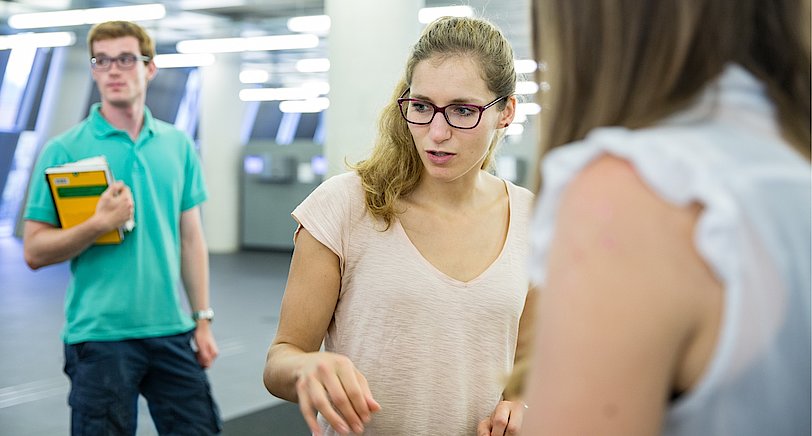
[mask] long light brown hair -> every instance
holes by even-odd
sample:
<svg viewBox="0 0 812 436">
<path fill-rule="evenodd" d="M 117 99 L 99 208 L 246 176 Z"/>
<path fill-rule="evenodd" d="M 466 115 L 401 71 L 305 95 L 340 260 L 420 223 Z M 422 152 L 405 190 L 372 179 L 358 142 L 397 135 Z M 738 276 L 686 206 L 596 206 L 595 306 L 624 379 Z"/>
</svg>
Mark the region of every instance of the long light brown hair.
<svg viewBox="0 0 812 436">
<path fill-rule="evenodd" d="M 810 159 L 810 0 L 536 0 L 532 2 L 533 32 L 537 59 L 546 60 L 547 70 L 538 77 L 549 82 L 552 89 L 543 101 L 542 153 L 585 137 L 590 130 L 602 126 L 646 127 L 691 104 L 707 84 L 720 74 L 725 66 L 732 62 L 740 64 L 765 83 L 768 94 L 777 107 L 778 120 L 788 141 L 806 158 Z M 520 359 L 504 390 L 506 396 L 520 396 L 528 363 L 527 359 Z"/>
<path fill-rule="evenodd" d="M 601 126 L 621 126 L 636 128 L 647 126 L 690 104 L 705 86 L 719 74 L 728 63 L 738 63 L 764 82 L 769 96 L 776 106 L 778 119 L 786 139 L 808 160 L 810 155 L 810 0 L 540 0 L 533 3 L 535 39 L 538 59 L 548 60 L 548 74 L 545 78 L 551 85 L 550 99 L 544 105 L 553 115 L 546 117 L 542 143 L 543 151 L 583 138 L 593 128 Z"/>
<path fill-rule="evenodd" d="M 481 75 L 490 91 L 497 96 L 509 96 L 515 93 L 516 77 L 512 47 L 503 34 L 494 24 L 480 18 L 444 17 L 436 20 L 426 27 L 412 50 L 407 62 L 404 76 L 396 86 L 389 105 L 384 108 L 378 122 L 378 135 L 371 156 L 352 167 L 361 178 L 365 193 L 366 206 L 372 215 L 385 221 L 387 229 L 396 214 L 397 201 L 414 190 L 422 176 L 423 165 L 406 122 L 402 117 L 395 101 L 409 88 L 416 65 L 423 61 L 439 57 L 464 56 L 476 61 L 479 66 Z M 490 145 L 481 169 L 491 169 L 496 146 L 503 137 L 503 131 L 499 131 Z M 506 105 L 506 99 L 496 105 L 497 110 L 503 110 Z"/>
</svg>

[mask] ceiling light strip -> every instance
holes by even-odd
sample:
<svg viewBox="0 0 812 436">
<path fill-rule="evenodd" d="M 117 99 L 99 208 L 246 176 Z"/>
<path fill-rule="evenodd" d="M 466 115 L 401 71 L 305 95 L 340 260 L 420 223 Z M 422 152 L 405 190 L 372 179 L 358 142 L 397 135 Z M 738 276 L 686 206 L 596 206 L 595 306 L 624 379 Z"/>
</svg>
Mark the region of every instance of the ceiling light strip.
<svg viewBox="0 0 812 436">
<path fill-rule="evenodd" d="M 155 56 L 154 61 L 158 68 L 183 68 L 209 66 L 215 63 L 215 55 L 208 53 L 200 53 L 198 54 L 163 54 Z"/>
<path fill-rule="evenodd" d="M 319 95 L 318 90 L 312 89 L 300 88 L 258 88 L 244 89 L 239 92 L 239 98 L 243 101 L 268 101 L 291 100 L 304 100 L 317 98 Z"/>
<path fill-rule="evenodd" d="M 227 53 L 251 51 L 264 51 L 283 50 L 304 49 L 317 47 L 319 43 L 318 36 L 311 34 L 301 34 L 299 35 L 282 35 L 253 37 L 188 40 L 181 41 L 176 44 L 177 51 L 181 53 Z"/>
<path fill-rule="evenodd" d="M 279 108 L 282 113 L 317 113 L 326 110 L 329 106 L 329 99 L 325 97 L 319 97 L 319 98 L 304 100 L 298 100 L 294 101 L 290 100 L 280 102 Z"/>
<path fill-rule="evenodd" d="M 148 4 L 142 5 L 85 9 L 36 13 L 16 14 L 8 18 L 8 26 L 17 29 L 26 29 L 71 26 L 99 23 L 114 20 L 142 21 L 160 19 L 166 15 L 166 8 L 161 4 Z"/>
<path fill-rule="evenodd" d="M 239 77 L 240 82 L 244 84 L 259 84 L 267 82 L 269 80 L 270 76 L 269 72 L 265 70 L 259 70 L 253 69 L 251 70 L 244 70 L 240 72 Z"/>
<path fill-rule="evenodd" d="M 444 16 L 467 17 L 473 16 L 473 8 L 466 5 L 461 6 L 431 7 L 421 8 L 418 12 L 418 21 L 422 24 L 428 24 L 436 19 Z"/>
<path fill-rule="evenodd" d="M 314 58 L 310 59 L 301 59 L 296 62 L 296 69 L 298 72 L 307 73 L 325 72 L 329 71 L 330 67 L 330 63 L 329 59 L 325 58 Z"/>
<path fill-rule="evenodd" d="M 312 16 L 303 16 L 293 17 L 287 20 L 287 29 L 292 32 L 305 33 L 326 34 L 330 32 L 331 20 L 328 15 L 314 15 Z"/>
<path fill-rule="evenodd" d="M 32 47 L 36 48 L 45 47 L 57 47 L 70 46 L 74 44 L 76 39 L 74 32 L 48 32 L 46 33 L 23 33 L 10 35 L 0 36 L 0 50 L 6 50 L 10 49 Z"/>
</svg>

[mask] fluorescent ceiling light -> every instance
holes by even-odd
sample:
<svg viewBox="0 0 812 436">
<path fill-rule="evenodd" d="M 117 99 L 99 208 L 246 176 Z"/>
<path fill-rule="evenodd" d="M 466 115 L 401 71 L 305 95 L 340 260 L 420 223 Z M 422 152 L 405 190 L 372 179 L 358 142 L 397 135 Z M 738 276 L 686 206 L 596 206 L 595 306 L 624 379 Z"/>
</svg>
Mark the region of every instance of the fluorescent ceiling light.
<svg viewBox="0 0 812 436">
<path fill-rule="evenodd" d="M 516 106 L 516 112 L 526 115 L 533 115 L 537 114 L 541 112 L 541 106 L 536 103 L 518 103 Z"/>
<path fill-rule="evenodd" d="M 516 84 L 516 89 L 515 93 L 523 95 L 534 94 L 538 92 L 540 86 L 536 82 L 532 81 L 518 81 Z"/>
<path fill-rule="evenodd" d="M 299 87 L 261 88 L 251 88 L 241 90 L 239 95 L 242 101 L 259 101 L 304 100 L 315 99 L 322 95 L 329 93 L 329 84 L 326 82 L 319 82 L 315 81 L 305 83 Z"/>
<path fill-rule="evenodd" d="M 176 48 L 179 53 L 217 53 L 240 52 L 245 50 L 241 43 L 244 38 L 221 38 L 219 39 L 211 39 L 189 40 L 180 41 L 176 44 Z"/>
<path fill-rule="evenodd" d="M 176 44 L 177 51 L 181 53 L 220 53 L 256 51 L 284 50 L 314 48 L 318 46 L 319 42 L 318 36 L 311 34 L 303 34 L 299 35 L 284 35 L 211 39 L 189 40 L 181 41 Z"/>
<path fill-rule="evenodd" d="M 533 73 L 537 70 L 538 66 L 537 62 L 533 60 L 525 59 L 520 59 L 522 60 L 516 59 L 518 60 L 514 60 L 514 66 L 517 74 L 524 74 Z"/>
<path fill-rule="evenodd" d="M 245 0 L 180 0 L 177 5 L 180 9 L 187 10 L 214 9 L 221 8 L 245 6 Z"/>
<path fill-rule="evenodd" d="M 244 38 L 244 42 L 246 45 L 245 51 L 287 50 L 294 49 L 300 49 L 313 48 L 319 46 L 319 40 L 318 36 L 311 34 L 302 34 L 300 35 L 287 35 L 263 36 Z"/>
<path fill-rule="evenodd" d="M 326 35 L 330 31 L 331 22 L 330 17 L 326 15 L 316 15 L 312 16 L 302 16 L 289 18 L 287 22 L 287 27 L 291 32 L 308 33 L 313 33 L 321 35 Z"/>
<path fill-rule="evenodd" d="M 244 70 L 240 72 L 239 77 L 240 82 L 246 84 L 255 84 L 264 83 L 268 81 L 270 74 L 265 70 Z"/>
<path fill-rule="evenodd" d="M 470 6 L 464 5 L 466 6 L 453 6 L 441 7 L 421 8 L 418 13 L 418 21 L 423 24 L 426 24 L 433 21 L 438 18 L 445 16 L 470 17 L 473 16 L 473 10 Z"/>
<path fill-rule="evenodd" d="M 527 121 L 527 115 L 523 113 L 521 113 L 517 111 L 514 115 L 513 123 L 517 123 L 519 124 L 523 123 Z"/>
<path fill-rule="evenodd" d="M 310 92 L 314 92 L 318 95 L 324 95 L 328 94 L 330 90 L 330 86 L 328 82 L 324 81 L 310 81 L 302 84 L 301 88 Z"/>
<path fill-rule="evenodd" d="M 11 16 L 8 20 L 8 25 L 13 28 L 20 29 L 43 28 L 49 27 L 72 26 L 99 23 L 112 20 L 144 21 L 163 18 L 167 12 L 162 4 L 147 4 L 143 5 L 71 10 L 50 12 L 19 14 Z"/>
<path fill-rule="evenodd" d="M 163 54 L 155 56 L 154 61 L 158 68 L 173 68 L 196 67 L 207 66 L 212 65 L 215 61 L 214 55 L 207 53 L 203 53 L 199 54 Z"/>
<path fill-rule="evenodd" d="M 321 97 L 313 99 L 293 101 L 281 101 L 279 107 L 280 111 L 284 113 L 314 113 L 323 111 L 329 107 L 329 99 L 325 97 Z"/>
<path fill-rule="evenodd" d="M 28 47 L 55 47 L 70 46 L 75 43 L 75 34 L 72 32 L 49 32 L 47 33 L 23 33 L 10 35 L 0 36 L 0 50 Z"/>
<path fill-rule="evenodd" d="M 325 72 L 329 71 L 330 67 L 330 63 L 329 59 L 325 58 L 314 58 L 312 59 L 303 59 L 296 62 L 296 71 L 304 73 Z"/>
<path fill-rule="evenodd" d="M 319 94 L 317 90 L 298 87 L 296 88 L 262 88 L 244 89 L 240 91 L 239 96 L 240 100 L 245 101 L 263 101 L 286 100 L 302 100 L 318 98 Z"/>
<path fill-rule="evenodd" d="M 24 0 L 25 6 L 38 8 L 42 9 L 59 10 L 70 9 L 71 0 Z"/>
<path fill-rule="evenodd" d="M 521 124 L 513 123 L 508 126 L 506 130 L 505 135 L 510 136 L 521 135 L 524 131 L 524 126 Z"/>
</svg>

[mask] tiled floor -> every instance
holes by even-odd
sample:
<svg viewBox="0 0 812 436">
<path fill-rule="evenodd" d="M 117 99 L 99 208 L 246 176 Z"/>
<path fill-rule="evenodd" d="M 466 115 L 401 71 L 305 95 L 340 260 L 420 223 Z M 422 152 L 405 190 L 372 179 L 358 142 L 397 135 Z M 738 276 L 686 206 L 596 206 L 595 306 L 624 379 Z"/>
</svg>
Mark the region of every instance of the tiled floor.
<svg viewBox="0 0 812 436">
<path fill-rule="evenodd" d="M 297 422 L 296 409 L 269 395 L 262 385 L 261 376 L 266 350 L 275 333 L 277 319 L 290 259 L 290 252 L 241 252 L 227 255 L 211 255 L 212 306 L 217 310 L 214 328 L 221 354 L 209 372 L 214 393 L 226 423 L 226 433 L 240 436 L 257 435 L 278 435 L 293 436 L 304 434 Z M 66 263 L 31 272 L 22 259 L 22 244 L 17 238 L 0 238 L 0 434 L 11 436 L 31 436 L 68 434 L 69 412 L 65 399 L 70 385 L 62 372 L 63 356 L 59 334 L 63 321 L 63 297 L 69 271 Z M 156 434 L 145 407 L 140 407 L 138 436 Z M 283 421 L 289 424 L 280 428 L 252 425 L 256 423 Z M 261 418 L 263 414 L 272 410 L 286 415 L 284 419 Z"/>
</svg>

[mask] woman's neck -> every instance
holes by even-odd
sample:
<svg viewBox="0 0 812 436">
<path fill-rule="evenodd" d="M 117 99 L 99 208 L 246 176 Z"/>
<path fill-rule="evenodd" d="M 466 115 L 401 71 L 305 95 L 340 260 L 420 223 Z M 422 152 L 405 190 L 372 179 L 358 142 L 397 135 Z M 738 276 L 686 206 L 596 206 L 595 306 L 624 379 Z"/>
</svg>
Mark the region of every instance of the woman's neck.
<svg viewBox="0 0 812 436">
<path fill-rule="evenodd" d="M 423 177 L 413 192 L 409 194 L 407 202 L 429 206 L 434 206 L 453 209 L 462 209 L 477 208 L 481 203 L 489 201 L 490 193 L 492 192 L 494 176 L 480 170 L 467 177 L 448 182 L 439 181 L 428 177 Z"/>
</svg>

